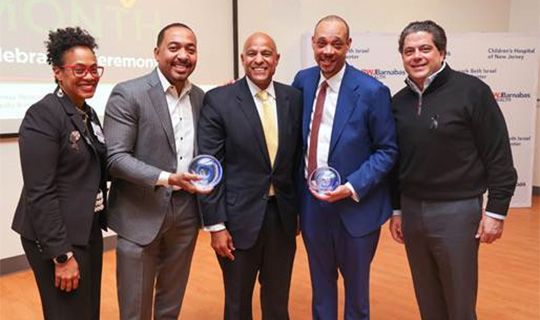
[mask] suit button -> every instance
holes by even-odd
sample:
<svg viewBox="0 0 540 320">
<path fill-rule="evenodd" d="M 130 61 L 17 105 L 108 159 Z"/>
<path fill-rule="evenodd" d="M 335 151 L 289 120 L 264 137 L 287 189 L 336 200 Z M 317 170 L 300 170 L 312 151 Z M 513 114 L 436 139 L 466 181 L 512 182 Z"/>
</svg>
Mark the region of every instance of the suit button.
<svg viewBox="0 0 540 320">
<path fill-rule="evenodd" d="M 269 198 L 268 194 L 264 194 L 263 196 L 263 200 L 266 200 L 266 202 Z"/>
</svg>

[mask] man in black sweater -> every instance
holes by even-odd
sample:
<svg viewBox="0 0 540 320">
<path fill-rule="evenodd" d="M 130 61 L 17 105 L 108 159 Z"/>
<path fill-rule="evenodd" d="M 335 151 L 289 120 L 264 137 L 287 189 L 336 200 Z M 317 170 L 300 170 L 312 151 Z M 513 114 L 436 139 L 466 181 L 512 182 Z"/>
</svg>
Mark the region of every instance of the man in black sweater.
<svg viewBox="0 0 540 320">
<path fill-rule="evenodd" d="M 406 86 L 393 97 L 394 110 L 400 154 L 399 163 L 396 173 L 395 210 L 389 227 L 394 239 L 405 244 L 422 319 L 446 319 L 463 320 L 476 319 L 476 301 L 478 277 L 478 253 L 479 243 L 491 243 L 501 237 L 504 222 L 517 180 L 512 158 L 507 128 L 502 114 L 489 87 L 479 79 L 453 70 L 444 61 L 446 53 L 446 36 L 444 30 L 433 21 L 411 22 L 402 32 L 399 41 L 399 49 L 407 75 Z M 482 195 L 488 189 L 488 198 L 485 213 L 482 214 Z"/>
</svg>

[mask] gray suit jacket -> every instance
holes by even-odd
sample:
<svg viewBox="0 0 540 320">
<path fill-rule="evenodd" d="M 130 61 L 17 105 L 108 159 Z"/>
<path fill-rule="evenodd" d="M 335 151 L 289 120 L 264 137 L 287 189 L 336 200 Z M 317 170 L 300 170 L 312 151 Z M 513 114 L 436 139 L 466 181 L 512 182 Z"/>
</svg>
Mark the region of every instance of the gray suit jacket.
<svg viewBox="0 0 540 320">
<path fill-rule="evenodd" d="M 161 171 L 176 172 L 177 166 L 176 148 L 173 129 L 164 92 L 156 70 L 148 75 L 115 85 L 106 106 L 104 124 L 107 146 L 108 168 L 112 181 L 109 197 L 109 227 L 121 236 L 140 245 L 146 245 L 156 237 L 165 217 L 173 189 L 155 186 Z M 189 94 L 193 110 L 195 130 L 204 94 L 204 92 L 194 84 Z"/>
</svg>

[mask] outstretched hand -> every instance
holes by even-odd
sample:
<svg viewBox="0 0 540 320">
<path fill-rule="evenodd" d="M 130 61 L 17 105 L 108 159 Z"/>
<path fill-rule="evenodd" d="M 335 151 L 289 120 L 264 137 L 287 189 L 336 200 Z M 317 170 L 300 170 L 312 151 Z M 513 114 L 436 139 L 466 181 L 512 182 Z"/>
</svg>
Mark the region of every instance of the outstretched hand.
<svg viewBox="0 0 540 320">
<path fill-rule="evenodd" d="M 328 202 L 332 203 L 352 196 L 352 194 L 351 190 L 344 185 L 339 185 L 335 190 L 323 194 L 319 193 L 312 189 L 311 188 L 309 189 L 313 196 L 319 200 Z"/>
<path fill-rule="evenodd" d="M 200 175 L 184 172 L 180 173 L 173 173 L 169 175 L 168 184 L 172 186 L 177 186 L 190 193 L 195 194 L 195 193 L 202 194 L 207 194 L 211 192 L 214 188 L 200 188 L 191 183 L 191 181 L 198 181 L 202 179 Z"/>
</svg>

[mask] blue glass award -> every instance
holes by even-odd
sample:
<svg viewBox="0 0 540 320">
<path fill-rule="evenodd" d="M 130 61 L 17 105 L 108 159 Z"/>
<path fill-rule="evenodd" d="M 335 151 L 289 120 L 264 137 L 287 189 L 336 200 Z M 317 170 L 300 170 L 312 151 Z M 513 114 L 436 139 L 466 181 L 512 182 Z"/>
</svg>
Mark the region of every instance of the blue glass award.
<svg viewBox="0 0 540 320">
<path fill-rule="evenodd" d="M 192 180 L 191 183 L 197 187 L 203 189 L 210 189 L 219 183 L 222 177 L 222 167 L 219 161 L 215 158 L 209 155 L 199 155 L 192 160 L 189 165 L 188 170 L 191 173 L 199 175 L 202 179 L 197 181 Z"/>
<path fill-rule="evenodd" d="M 315 191 L 320 194 L 324 194 L 332 191 L 336 189 L 341 183 L 341 179 L 339 173 L 334 168 L 328 167 L 320 167 L 312 172 L 308 180 L 309 188 Z"/>
</svg>

